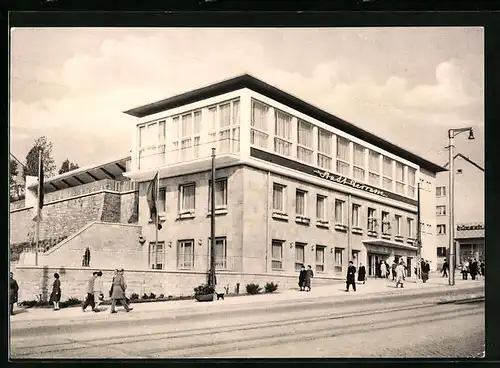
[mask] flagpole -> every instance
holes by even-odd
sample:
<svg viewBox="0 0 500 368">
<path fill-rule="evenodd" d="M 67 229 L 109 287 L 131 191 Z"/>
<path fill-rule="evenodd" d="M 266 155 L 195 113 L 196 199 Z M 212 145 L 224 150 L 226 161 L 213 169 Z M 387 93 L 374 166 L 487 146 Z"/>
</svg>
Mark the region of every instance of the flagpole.
<svg viewBox="0 0 500 368">
<path fill-rule="evenodd" d="M 38 197 L 36 221 L 35 238 L 35 266 L 38 266 L 38 253 L 39 247 L 40 227 L 40 206 L 39 201 L 40 203 L 41 187 L 41 177 L 40 179 L 42 160 L 42 152 L 40 149 L 39 154 L 38 175 Z"/>
</svg>

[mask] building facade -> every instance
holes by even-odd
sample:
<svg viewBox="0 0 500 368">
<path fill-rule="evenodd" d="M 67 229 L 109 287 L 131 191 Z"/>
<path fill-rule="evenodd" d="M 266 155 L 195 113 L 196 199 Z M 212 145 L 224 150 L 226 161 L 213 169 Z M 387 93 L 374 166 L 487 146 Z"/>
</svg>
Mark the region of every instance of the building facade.
<svg viewBox="0 0 500 368">
<path fill-rule="evenodd" d="M 139 183 L 139 219 L 145 244 L 142 254 L 144 263 L 148 268 L 186 272 L 206 272 L 209 266 L 210 252 L 210 228 L 211 152 L 214 147 L 216 168 L 215 195 L 216 237 L 214 246 L 217 270 L 237 274 L 274 275 L 295 277 L 301 264 L 311 265 L 318 278 L 343 277 L 349 261 L 366 265 L 368 275 L 373 276 L 380 261 L 405 260 L 410 274 L 416 265 L 417 253 L 417 183 L 425 182 L 429 190 L 420 192 L 420 212 L 422 231 L 422 256 L 435 261 L 436 238 L 435 193 L 436 174 L 445 169 L 377 137 L 253 77 L 244 75 L 200 89 L 130 110 L 125 113 L 137 117 L 137 128 L 133 140 L 131 170 L 124 175 Z M 157 230 L 151 220 L 147 200 L 148 186 L 157 172 L 160 178 L 158 208 L 162 230 Z"/>
<path fill-rule="evenodd" d="M 455 244 L 456 264 L 458 265 L 468 258 L 484 259 L 484 249 L 485 245 L 484 236 L 484 168 L 462 154 L 457 154 L 454 158 L 455 169 L 454 180 L 455 201 L 454 205 L 455 223 Z M 444 259 L 448 257 L 449 235 L 449 179 L 448 172 L 437 174 L 436 200 L 437 242 L 436 254 L 439 260 L 438 267 L 442 265 Z M 443 166 L 447 167 L 448 163 Z"/>
</svg>

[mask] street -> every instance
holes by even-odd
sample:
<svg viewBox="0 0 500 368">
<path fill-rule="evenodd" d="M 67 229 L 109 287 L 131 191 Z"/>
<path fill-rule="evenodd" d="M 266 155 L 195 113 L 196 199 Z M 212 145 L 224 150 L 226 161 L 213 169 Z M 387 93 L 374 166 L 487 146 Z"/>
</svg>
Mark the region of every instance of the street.
<svg viewBox="0 0 500 368">
<path fill-rule="evenodd" d="M 358 300 L 347 306 L 333 307 L 324 302 L 315 306 L 306 303 L 301 311 L 300 300 L 291 303 L 289 310 L 274 312 L 272 307 L 258 311 L 248 310 L 226 315 L 209 316 L 205 319 L 193 321 L 182 319 L 159 317 L 155 320 L 142 321 L 138 318 L 127 318 L 135 312 L 123 315 L 127 322 L 117 326 L 111 317 L 96 324 L 68 324 L 54 329 L 39 327 L 32 329 L 11 329 L 11 355 L 13 359 L 32 358 L 56 359 L 61 358 L 113 358 L 240 357 L 480 357 L 484 349 L 484 302 L 479 301 L 457 304 L 437 304 L 424 297 L 416 297 L 410 300 L 392 300 L 388 298 L 379 301 L 365 302 Z"/>
</svg>

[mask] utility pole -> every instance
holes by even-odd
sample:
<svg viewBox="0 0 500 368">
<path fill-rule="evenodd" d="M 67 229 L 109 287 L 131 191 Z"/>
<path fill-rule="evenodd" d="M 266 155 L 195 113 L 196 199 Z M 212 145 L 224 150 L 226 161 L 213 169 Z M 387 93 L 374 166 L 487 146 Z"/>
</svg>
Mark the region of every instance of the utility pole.
<svg viewBox="0 0 500 368">
<path fill-rule="evenodd" d="M 216 158 L 215 148 L 212 148 L 212 155 L 211 178 L 212 176 L 211 183 L 211 218 L 211 233 L 210 256 L 210 263 L 209 282 L 209 286 L 215 288 L 216 284 L 215 279 L 215 178 L 216 180 L 215 171 L 215 156 Z"/>
<path fill-rule="evenodd" d="M 421 188 L 421 185 L 420 180 L 417 184 L 417 279 L 422 279 L 421 261 L 422 255 L 422 247 L 421 226 L 421 196 L 420 192 Z"/>
</svg>

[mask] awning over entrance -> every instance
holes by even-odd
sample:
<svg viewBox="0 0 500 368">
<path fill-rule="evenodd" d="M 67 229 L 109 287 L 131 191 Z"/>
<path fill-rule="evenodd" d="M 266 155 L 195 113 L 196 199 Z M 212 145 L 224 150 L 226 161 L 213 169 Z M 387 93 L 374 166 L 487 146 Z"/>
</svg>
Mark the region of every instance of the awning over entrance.
<svg viewBox="0 0 500 368">
<path fill-rule="evenodd" d="M 417 247 L 412 245 L 381 239 L 368 239 L 361 242 L 366 246 L 368 250 L 372 250 L 381 253 L 390 253 L 390 248 L 402 249 L 404 250 L 417 252 Z"/>
</svg>

